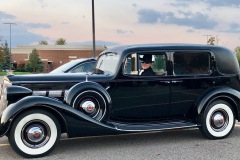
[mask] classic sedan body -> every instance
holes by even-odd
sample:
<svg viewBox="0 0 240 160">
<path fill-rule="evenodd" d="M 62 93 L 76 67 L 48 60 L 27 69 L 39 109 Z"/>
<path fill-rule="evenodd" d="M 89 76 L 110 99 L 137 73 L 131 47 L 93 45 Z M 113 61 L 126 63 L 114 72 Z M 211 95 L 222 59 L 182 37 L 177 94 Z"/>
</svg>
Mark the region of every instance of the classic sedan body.
<svg viewBox="0 0 240 160">
<path fill-rule="evenodd" d="M 7 135 L 11 146 L 17 153 L 25 157 L 39 157 L 50 153 L 59 141 L 61 133 L 67 133 L 68 137 L 90 136 L 116 134 L 124 134 L 134 132 L 159 131 L 180 128 L 198 128 L 208 139 L 219 139 L 227 137 L 234 128 L 235 120 L 240 120 L 239 102 L 240 98 L 239 65 L 235 53 L 225 48 L 217 46 L 184 44 L 155 44 L 149 45 L 121 46 L 104 51 L 99 57 L 93 73 L 89 74 L 44 74 L 13 76 L 5 77 L 2 85 L 0 113 L 1 117 L 0 136 Z M 149 64 L 153 71 L 153 75 L 143 76 L 141 71 L 143 63 Z M 149 63 L 143 61 L 146 55 L 151 58 Z"/>
</svg>

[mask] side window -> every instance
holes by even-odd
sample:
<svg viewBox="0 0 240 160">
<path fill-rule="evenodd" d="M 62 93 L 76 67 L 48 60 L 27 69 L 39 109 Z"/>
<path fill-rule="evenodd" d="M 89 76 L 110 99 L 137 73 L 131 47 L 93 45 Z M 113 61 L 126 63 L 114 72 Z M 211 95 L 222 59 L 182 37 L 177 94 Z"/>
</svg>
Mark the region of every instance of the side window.
<svg viewBox="0 0 240 160">
<path fill-rule="evenodd" d="M 173 56 L 174 60 L 174 73 L 178 75 L 195 74 L 209 74 L 210 72 L 210 53 L 206 52 L 175 52 Z"/>
<path fill-rule="evenodd" d="M 135 53 L 130 55 L 126 58 L 126 59 L 124 63 L 123 72 L 123 74 L 132 75 L 152 76 L 161 75 L 165 75 L 166 73 L 166 54 L 164 53 Z M 150 71 L 148 69 L 149 68 L 151 68 Z M 145 72 L 145 74 L 141 74 L 144 72 Z M 144 69 L 145 71 L 143 71 Z"/>
</svg>

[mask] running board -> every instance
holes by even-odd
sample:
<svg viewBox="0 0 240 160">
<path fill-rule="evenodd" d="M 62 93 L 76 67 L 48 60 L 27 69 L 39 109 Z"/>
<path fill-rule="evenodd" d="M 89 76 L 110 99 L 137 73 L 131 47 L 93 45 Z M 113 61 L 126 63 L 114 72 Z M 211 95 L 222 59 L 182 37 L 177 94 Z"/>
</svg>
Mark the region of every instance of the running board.
<svg viewBox="0 0 240 160">
<path fill-rule="evenodd" d="M 193 123 L 189 121 L 173 121 L 175 122 L 170 121 L 172 122 L 150 123 L 126 123 L 110 122 L 115 126 L 116 130 L 123 131 L 135 132 L 142 131 L 155 131 L 168 130 L 172 129 L 189 128 L 195 128 L 199 126 L 195 123 Z"/>
</svg>

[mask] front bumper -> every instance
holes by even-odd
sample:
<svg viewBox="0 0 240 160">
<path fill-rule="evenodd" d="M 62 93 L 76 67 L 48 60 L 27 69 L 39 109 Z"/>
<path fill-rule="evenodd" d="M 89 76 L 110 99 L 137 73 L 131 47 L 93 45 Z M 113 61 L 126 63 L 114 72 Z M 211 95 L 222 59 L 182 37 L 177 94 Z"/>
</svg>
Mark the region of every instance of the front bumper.
<svg viewBox="0 0 240 160">
<path fill-rule="evenodd" d="M 7 96 L 7 91 L 6 93 L 7 89 L 6 91 L 7 86 L 11 86 L 12 85 L 7 77 L 3 77 L 3 81 L 0 88 L 1 89 L 0 92 L 0 116 L 2 116 L 3 112 L 7 107 L 8 103 Z"/>
<path fill-rule="evenodd" d="M 0 137 L 4 137 L 2 136 L 6 135 L 7 131 L 8 133 L 9 127 L 10 122 L 7 122 L 7 124 L 0 124 Z M 0 118 L 1 120 L 1 116 Z"/>
<path fill-rule="evenodd" d="M 6 131 L 4 131 L 4 127 L 1 123 L 0 126 L 0 137 L 4 136 Z M 1 121 L 1 116 L 0 119 Z"/>
<path fill-rule="evenodd" d="M 3 127 L 4 128 L 2 124 L 0 124 L 0 137 L 4 136 L 4 135 L 3 131 L 4 133 L 3 129 L 4 131 Z M 1 121 L 1 115 L 0 117 L 0 123 Z"/>
<path fill-rule="evenodd" d="M 2 115 L 4 110 L 7 108 L 8 102 L 5 100 L 4 99 L 2 95 L 0 95 L 0 117 Z"/>
<path fill-rule="evenodd" d="M 0 137 L 4 136 L 4 134 L 2 130 L 3 126 L 2 128 L 2 125 L 0 125 Z"/>
</svg>

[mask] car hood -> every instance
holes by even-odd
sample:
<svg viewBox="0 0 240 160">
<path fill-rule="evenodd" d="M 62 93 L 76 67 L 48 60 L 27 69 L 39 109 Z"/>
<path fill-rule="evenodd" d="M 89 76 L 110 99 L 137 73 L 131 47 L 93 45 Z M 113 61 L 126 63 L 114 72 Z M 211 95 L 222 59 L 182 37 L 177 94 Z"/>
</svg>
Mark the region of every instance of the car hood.
<svg viewBox="0 0 240 160">
<path fill-rule="evenodd" d="M 110 80 L 111 80 L 113 76 L 108 74 L 97 74 L 77 73 L 64 73 L 62 74 L 38 74 L 18 75 L 11 75 L 7 76 L 7 77 L 9 81 L 12 85 L 18 85 L 26 87 L 33 90 L 47 90 L 45 89 L 51 90 L 56 89 L 54 90 L 64 89 L 68 89 L 75 84 L 81 82 L 86 81 L 90 81 L 106 83 Z"/>
</svg>

